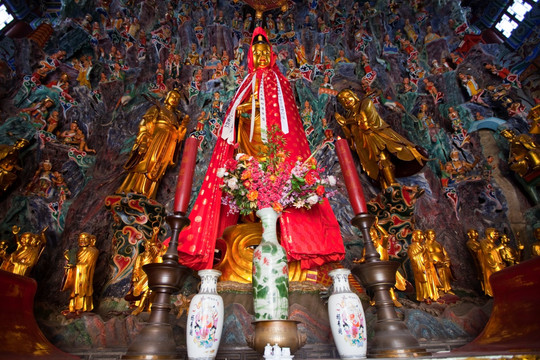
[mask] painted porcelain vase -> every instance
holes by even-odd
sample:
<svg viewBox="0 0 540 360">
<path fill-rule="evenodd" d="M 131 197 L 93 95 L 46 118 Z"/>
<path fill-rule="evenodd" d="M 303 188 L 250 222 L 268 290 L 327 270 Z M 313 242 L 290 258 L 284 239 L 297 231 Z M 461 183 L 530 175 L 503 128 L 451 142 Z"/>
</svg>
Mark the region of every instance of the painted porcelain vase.
<svg viewBox="0 0 540 360">
<path fill-rule="evenodd" d="M 271 208 L 265 208 L 257 211 L 256 214 L 262 221 L 263 229 L 262 239 L 260 244 L 256 248 L 253 255 L 252 278 L 255 320 L 284 320 L 288 319 L 288 266 L 286 253 L 283 247 L 279 244 L 277 236 L 277 221 L 280 214 L 275 211 Z"/>
<path fill-rule="evenodd" d="M 367 338 L 366 325 L 363 307 L 361 302 L 358 296 L 350 290 L 348 278 L 351 270 L 342 268 L 343 269 L 334 269 L 328 273 L 332 277 L 334 290 L 328 301 L 328 309 L 331 328 L 335 344 L 341 359 L 362 359 L 366 358 L 367 344 Z"/>
<path fill-rule="evenodd" d="M 217 283 L 218 279 L 221 275 L 221 271 L 210 269 L 205 270 L 201 270 L 197 273 L 201 279 L 200 291 L 192 298 L 189 308 L 186 332 L 186 339 L 188 359 L 213 359 L 216 357 L 221 339 L 224 319 L 224 305 L 222 297 L 217 292 Z"/>
</svg>

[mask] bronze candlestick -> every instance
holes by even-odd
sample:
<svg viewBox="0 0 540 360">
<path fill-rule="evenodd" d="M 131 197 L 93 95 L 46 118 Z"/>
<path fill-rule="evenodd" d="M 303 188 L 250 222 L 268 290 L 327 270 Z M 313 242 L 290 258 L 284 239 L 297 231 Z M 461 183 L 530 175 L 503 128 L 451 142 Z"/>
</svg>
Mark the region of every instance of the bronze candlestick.
<svg viewBox="0 0 540 360">
<path fill-rule="evenodd" d="M 395 275 L 399 263 L 392 261 L 382 261 L 373 244 L 370 234 L 370 229 L 376 217 L 368 213 L 360 213 L 353 218 L 351 223 L 361 231 L 364 239 L 365 255 L 365 262 L 352 267 L 351 271 L 360 281 L 366 289 L 372 291 L 377 311 L 377 319 L 374 336 L 368 343 L 367 357 L 380 357 L 398 358 L 427 356 L 431 354 L 421 347 L 418 342 L 412 335 L 403 320 L 398 318 L 389 290 L 395 283 Z"/>
<path fill-rule="evenodd" d="M 149 288 L 156 294 L 150 310 L 150 316 L 147 324 L 129 347 L 122 359 L 156 360 L 161 359 L 180 359 L 176 349 L 176 344 L 174 340 L 172 327 L 169 321 L 169 314 L 171 309 L 170 300 L 172 294 L 179 291 L 181 285 L 191 270 L 180 264 L 177 249 L 179 235 L 182 229 L 190 223 L 189 218 L 182 213 L 176 212 L 166 218 L 172 230 L 169 246 L 163 258 L 163 262 L 144 265 L 143 270 L 147 273 Z"/>
</svg>

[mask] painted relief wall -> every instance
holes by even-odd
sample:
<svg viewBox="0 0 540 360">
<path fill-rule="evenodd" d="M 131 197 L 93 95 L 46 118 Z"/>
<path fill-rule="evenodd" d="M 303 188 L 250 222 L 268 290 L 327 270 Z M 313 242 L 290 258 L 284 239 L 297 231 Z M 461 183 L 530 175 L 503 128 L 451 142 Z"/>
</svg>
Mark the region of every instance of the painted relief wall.
<svg viewBox="0 0 540 360">
<path fill-rule="evenodd" d="M 467 231 L 472 228 L 481 234 L 490 226 L 509 237 L 512 247 L 524 246 L 523 258 L 530 257 L 530 245 L 534 242 L 533 229 L 539 226 L 535 179 L 519 177 L 508 165 L 509 143 L 500 130 L 511 129 L 516 135 L 529 133 L 532 122 L 526 118 L 538 97 L 538 81 L 519 82 L 525 56 L 510 51 L 501 43 L 488 43 L 479 28 L 468 22 L 468 12 L 456 1 L 370 1 L 326 0 L 290 1 L 288 11 L 272 10 L 256 20 L 254 11 L 241 1 L 217 0 L 176 1 L 130 0 L 67 0 L 58 12 L 49 14 L 50 24 L 35 28 L 53 30 L 48 42 L 40 44 L 39 37 L 3 38 L 0 42 L 3 71 L 0 80 L 0 145 L 14 145 L 19 138 L 29 141 L 18 152 L 20 170 L 12 171 L 17 177 L 0 193 L 0 238 L 8 243 L 8 254 L 16 249 L 12 226 L 21 226 L 21 232 L 38 233 L 45 229 L 47 244 L 31 275 L 39 281 L 37 300 L 57 308 L 66 307 L 68 294 L 59 291 L 64 271 L 64 250 L 76 247 L 79 232 L 95 234 L 100 252 L 94 278 L 95 299 L 122 298 L 128 293 L 132 264 L 112 258 L 120 243 L 113 243 L 115 216 L 106 206 L 106 197 L 114 195 L 126 175 L 123 166 L 136 139 L 142 115 L 175 87 L 182 91 L 180 110 L 190 116 L 187 134 L 200 139 L 191 205 L 195 201 L 230 100 L 247 72 L 247 54 L 253 28 L 261 24 L 266 30 L 278 57 L 278 66 L 292 83 L 295 99 L 312 152 L 328 173 L 338 177 L 337 194 L 329 200 L 338 219 L 347 253 L 342 265 L 347 266 L 362 256 L 363 239 L 349 223 L 353 216 L 334 148 L 334 139 L 344 135 L 333 114 L 344 111 L 335 99 L 338 91 L 348 88 L 373 100 L 380 115 L 392 129 L 423 149 L 429 161 L 421 171 L 412 176 L 397 179 L 404 189 L 400 199 L 390 203 L 377 182 L 369 178 L 354 155 L 371 208 L 391 234 L 390 258 L 402 262 L 402 271 L 413 284 L 407 253 L 413 229 L 433 229 L 452 260 L 453 286 L 468 297 L 483 297 L 474 262 L 466 247 Z M 178 150 L 176 165 L 169 168 L 160 185 L 155 200 L 170 214 L 182 152 Z M 150 231 L 125 235 L 136 253 L 142 250 L 142 238 L 152 236 Z M 159 235 L 163 240 L 171 230 L 164 224 Z M 111 286 L 112 275 L 122 273 L 122 277 Z M 399 296 L 415 300 L 410 291 Z M 526 45 L 537 50 L 538 42 Z"/>
</svg>

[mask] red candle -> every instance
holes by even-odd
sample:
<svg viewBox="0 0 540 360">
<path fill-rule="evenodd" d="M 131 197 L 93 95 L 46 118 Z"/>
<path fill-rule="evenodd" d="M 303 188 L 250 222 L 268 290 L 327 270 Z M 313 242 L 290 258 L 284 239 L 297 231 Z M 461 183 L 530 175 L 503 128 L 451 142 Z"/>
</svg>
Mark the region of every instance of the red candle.
<svg viewBox="0 0 540 360">
<path fill-rule="evenodd" d="M 189 205 L 191 195 L 193 176 L 196 160 L 199 141 L 194 137 L 189 137 L 185 142 L 182 160 L 179 172 L 176 189 L 174 204 L 174 212 L 179 212 L 185 214 Z"/>
<path fill-rule="evenodd" d="M 368 213 L 362 186 L 353 159 L 348 143 L 346 139 L 338 139 L 336 142 L 336 151 L 345 182 L 346 187 L 349 195 L 349 199 L 355 214 L 364 213 Z"/>
</svg>

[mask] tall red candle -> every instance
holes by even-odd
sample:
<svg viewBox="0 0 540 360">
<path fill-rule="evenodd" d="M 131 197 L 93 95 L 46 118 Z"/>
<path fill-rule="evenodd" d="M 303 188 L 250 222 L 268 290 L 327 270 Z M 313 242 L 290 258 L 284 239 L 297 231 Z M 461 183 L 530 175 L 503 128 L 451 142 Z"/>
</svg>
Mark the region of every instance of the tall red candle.
<svg viewBox="0 0 540 360">
<path fill-rule="evenodd" d="M 348 143 L 346 139 L 338 139 L 336 142 L 336 151 L 343 175 L 346 187 L 349 195 L 349 199 L 355 214 L 364 213 L 368 213 L 362 186 L 353 159 Z"/>
<path fill-rule="evenodd" d="M 186 213 L 188 208 L 192 190 L 193 176 L 196 160 L 199 141 L 196 137 L 188 137 L 185 143 L 182 160 L 177 181 L 174 205 L 174 212 Z"/>
</svg>

